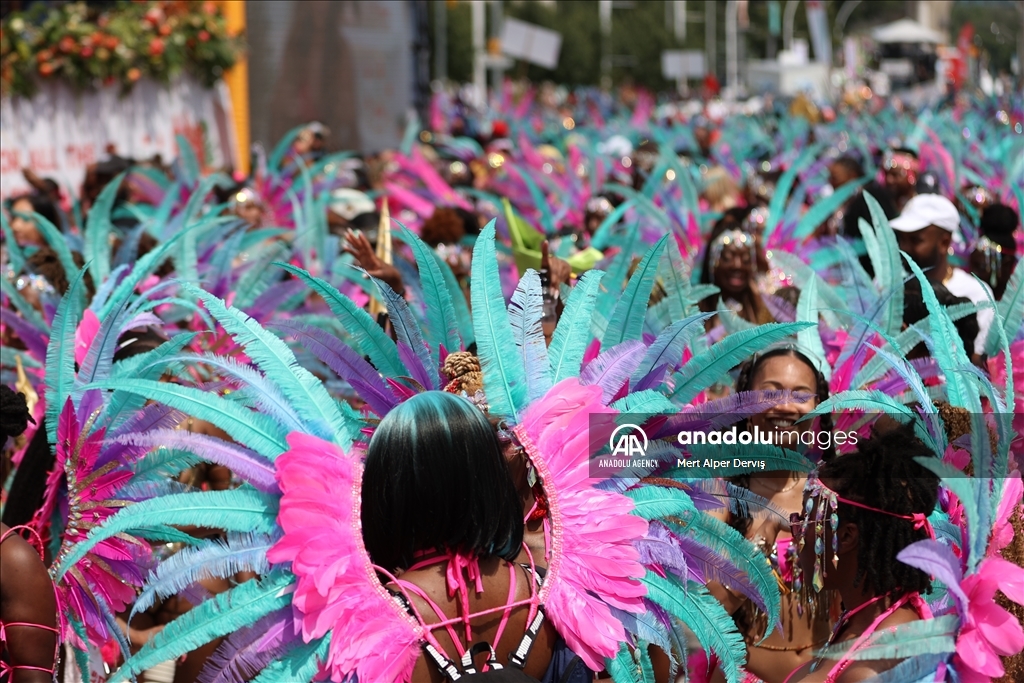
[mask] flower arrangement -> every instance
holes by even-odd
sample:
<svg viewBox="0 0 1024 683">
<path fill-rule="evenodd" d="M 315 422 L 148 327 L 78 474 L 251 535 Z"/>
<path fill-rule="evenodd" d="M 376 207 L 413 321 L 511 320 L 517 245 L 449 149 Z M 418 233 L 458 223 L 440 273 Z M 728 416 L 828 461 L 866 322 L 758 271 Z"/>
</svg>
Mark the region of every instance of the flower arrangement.
<svg viewBox="0 0 1024 683">
<path fill-rule="evenodd" d="M 217 4 L 208 0 L 158 1 L 122 3 L 100 10 L 80 2 L 51 7 L 36 5 L 26 11 L 9 15 L 0 26 L 0 93 L 31 96 L 41 80 L 60 79 L 81 90 L 100 85 L 120 84 L 125 94 L 144 76 L 165 84 L 185 71 L 210 88 L 236 60 L 242 48 L 241 40 L 228 34 L 224 18 Z"/>
</svg>

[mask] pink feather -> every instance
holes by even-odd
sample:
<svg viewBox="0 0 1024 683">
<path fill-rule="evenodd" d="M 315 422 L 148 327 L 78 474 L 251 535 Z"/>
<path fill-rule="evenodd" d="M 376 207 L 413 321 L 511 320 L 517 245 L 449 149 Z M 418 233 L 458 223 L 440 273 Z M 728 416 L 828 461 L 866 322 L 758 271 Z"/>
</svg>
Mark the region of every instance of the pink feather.
<svg viewBox="0 0 1024 683">
<path fill-rule="evenodd" d="M 92 344 L 92 342 L 100 328 L 100 323 L 94 312 L 90 309 L 86 309 L 82 319 L 77 328 L 75 334 L 75 361 L 79 366 L 83 362 Z"/>
<path fill-rule="evenodd" d="M 271 563 L 290 563 L 298 582 L 294 598 L 296 628 L 300 628 L 306 643 L 336 628 L 325 665 L 333 680 L 347 680 L 354 675 L 359 681 L 409 681 L 420 652 L 424 629 L 395 602 L 378 579 L 362 540 L 360 508 L 362 467 L 357 453 L 345 453 L 335 445 L 311 436 L 295 433 L 288 436 L 289 450 L 277 459 L 278 480 L 282 493 L 278 521 L 285 534 L 267 555 Z"/>
<path fill-rule="evenodd" d="M 570 647 L 593 670 L 603 669 L 605 658 L 614 657 L 627 633 L 611 608 L 636 613 L 644 611 L 645 586 L 638 580 L 645 574 L 633 542 L 646 534 L 648 522 L 631 514 L 634 505 L 628 497 L 595 488 L 589 476 L 589 423 L 591 414 L 616 414 L 615 410 L 601 404 L 601 387 L 580 385 L 577 377 L 560 382 L 526 411 L 515 432 L 526 449 L 542 480 L 550 509 L 550 545 L 548 571 L 540 597 L 549 618 Z"/>
</svg>

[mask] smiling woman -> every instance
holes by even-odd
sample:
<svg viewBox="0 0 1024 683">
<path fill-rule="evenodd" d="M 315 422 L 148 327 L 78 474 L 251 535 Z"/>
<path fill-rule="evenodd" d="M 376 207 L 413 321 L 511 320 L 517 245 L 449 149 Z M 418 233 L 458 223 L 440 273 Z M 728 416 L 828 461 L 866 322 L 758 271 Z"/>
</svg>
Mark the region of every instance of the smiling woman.
<svg viewBox="0 0 1024 683">
<path fill-rule="evenodd" d="M 717 222 L 709 235 L 704 248 L 704 256 L 701 271 L 701 283 L 712 284 L 719 289 L 721 299 L 727 307 L 749 323 L 762 324 L 775 321 L 764 303 L 756 284 L 757 264 L 765 260 L 755 236 L 743 229 L 736 214 L 728 211 L 725 216 Z M 717 310 L 719 295 L 715 295 L 701 301 L 701 309 L 708 312 Z M 711 328 L 717 322 L 713 319 L 707 322 Z"/>
</svg>

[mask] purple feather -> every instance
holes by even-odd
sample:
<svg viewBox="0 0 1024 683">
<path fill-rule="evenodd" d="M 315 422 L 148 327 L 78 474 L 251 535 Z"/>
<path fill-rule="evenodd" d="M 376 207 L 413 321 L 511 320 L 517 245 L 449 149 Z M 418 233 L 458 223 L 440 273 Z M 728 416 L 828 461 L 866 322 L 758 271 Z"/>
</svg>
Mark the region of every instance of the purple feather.
<svg viewBox="0 0 1024 683">
<path fill-rule="evenodd" d="M 670 571 L 681 578 L 691 578 L 701 582 L 701 577 L 689 568 L 687 559 L 680 546 L 675 540 L 670 531 L 660 524 L 652 523 L 649 527 L 646 537 L 636 540 L 633 544 L 640 556 L 640 562 L 646 566 L 651 566 Z"/>
<path fill-rule="evenodd" d="M 267 326 L 290 334 L 298 338 L 307 349 L 353 387 L 362 399 L 366 401 L 373 411 L 380 416 L 387 414 L 397 403 L 394 395 L 387 387 L 377 371 L 356 351 L 327 332 L 310 325 L 292 321 L 272 323 Z"/>
<path fill-rule="evenodd" d="M 669 366 L 669 363 L 663 363 L 653 369 L 639 380 L 632 389 L 633 392 L 637 392 L 650 389 L 655 389 L 663 382 Z"/>
<path fill-rule="evenodd" d="M 400 360 L 411 373 L 411 377 L 425 389 L 430 389 L 434 388 L 434 384 L 430 379 L 427 370 L 424 366 L 422 361 L 415 351 L 403 342 L 400 341 L 396 344 Z"/>
<path fill-rule="evenodd" d="M 724 558 L 690 538 L 683 536 L 674 536 L 682 551 L 687 558 L 691 571 L 701 575 L 700 582 L 715 581 L 726 584 L 747 596 L 763 611 L 768 611 L 763 599 L 744 573 Z"/>
<path fill-rule="evenodd" d="M 183 414 L 162 404 L 150 404 L 132 415 L 130 419 L 116 429 L 112 434 L 108 433 L 106 447 L 102 449 L 97 459 L 97 468 L 116 460 L 133 460 L 143 455 L 148 449 L 144 447 L 134 446 L 118 441 L 117 436 L 133 433 L 145 433 L 151 430 L 172 427 L 181 421 Z"/>
<path fill-rule="evenodd" d="M 285 646 L 299 637 L 294 628 L 294 622 L 288 608 L 268 614 L 251 626 L 245 627 L 236 632 L 220 645 L 207 662 L 197 679 L 197 683 L 242 683 L 250 679 L 284 651 Z"/>
<path fill-rule="evenodd" d="M 170 429 L 158 429 L 140 433 L 128 434 L 118 437 L 118 442 L 151 448 L 162 447 L 187 451 L 193 453 L 210 462 L 224 466 L 258 489 L 265 492 L 277 492 L 278 488 L 275 478 L 273 464 L 263 459 L 253 451 L 220 439 L 186 431 Z"/>
<path fill-rule="evenodd" d="M 245 312 L 253 318 L 259 321 L 265 320 L 272 314 L 276 313 L 288 299 L 307 288 L 303 281 L 296 279 L 276 284 L 259 296 Z"/>
<path fill-rule="evenodd" d="M 959 614 L 966 615 L 969 600 L 960 585 L 963 575 L 960 563 L 949 547 L 935 540 L 928 539 L 916 542 L 906 547 L 897 554 L 897 559 L 905 564 L 916 568 L 930 575 L 945 584 L 956 600 Z"/>
<path fill-rule="evenodd" d="M 643 351 L 646 347 L 641 340 L 627 340 L 603 352 L 589 364 L 581 374 L 580 381 L 582 385 L 597 385 L 601 387 L 603 401 L 608 404 L 640 364 L 643 358 Z"/>
<path fill-rule="evenodd" d="M 796 320 L 796 310 L 793 305 L 781 298 L 772 294 L 762 294 L 762 299 L 766 307 L 777 322 L 792 322 Z"/>
<path fill-rule="evenodd" d="M 32 357 L 41 362 L 45 362 L 48 340 L 48 335 L 40 331 L 18 315 L 11 314 L 4 316 L 3 324 L 14 330 L 17 337 L 24 343 L 27 350 Z"/>
</svg>

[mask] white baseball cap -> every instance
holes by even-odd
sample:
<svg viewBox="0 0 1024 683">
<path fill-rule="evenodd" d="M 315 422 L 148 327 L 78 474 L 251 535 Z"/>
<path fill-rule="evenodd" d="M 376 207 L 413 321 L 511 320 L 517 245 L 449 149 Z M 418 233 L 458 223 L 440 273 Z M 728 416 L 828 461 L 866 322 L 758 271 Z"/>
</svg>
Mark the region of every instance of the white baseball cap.
<svg viewBox="0 0 1024 683">
<path fill-rule="evenodd" d="M 953 203 L 945 197 L 937 194 L 920 194 L 911 198 L 905 206 L 903 212 L 888 224 L 896 231 L 906 233 L 916 232 L 925 229 L 932 224 L 951 233 L 956 241 L 960 236 L 960 215 Z"/>
<path fill-rule="evenodd" d="M 329 207 L 331 211 L 343 218 L 350 221 L 359 215 L 375 211 L 376 207 L 372 199 L 364 193 L 354 189 L 346 188 L 332 190 Z"/>
</svg>

